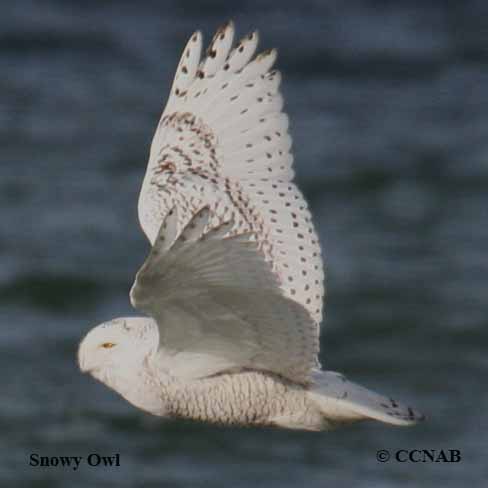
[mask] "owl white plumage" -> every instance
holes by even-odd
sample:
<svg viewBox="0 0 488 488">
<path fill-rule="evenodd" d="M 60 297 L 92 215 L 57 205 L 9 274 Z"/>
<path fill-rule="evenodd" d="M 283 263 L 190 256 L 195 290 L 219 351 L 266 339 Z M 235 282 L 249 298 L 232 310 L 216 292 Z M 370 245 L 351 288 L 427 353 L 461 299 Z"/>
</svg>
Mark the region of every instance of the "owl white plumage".
<svg viewBox="0 0 488 488">
<path fill-rule="evenodd" d="M 177 69 L 170 96 L 152 142 L 148 166 L 139 200 L 139 221 L 153 248 L 137 275 L 131 293 L 131 303 L 152 318 L 129 318 L 113 320 L 90 331 L 79 347 L 79 366 L 124 396 L 131 403 L 156 415 L 199 419 L 217 423 L 271 425 L 320 431 L 340 423 L 371 418 L 398 425 L 414 424 L 422 416 L 410 408 L 356 385 L 337 373 L 321 371 L 318 358 L 323 296 L 323 266 L 320 248 L 306 202 L 293 181 L 291 139 L 279 89 L 281 74 L 272 68 L 277 56 L 274 49 L 254 57 L 258 39 L 257 32 L 251 33 L 233 47 L 234 27 L 231 21 L 218 30 L 202 60 L 202 35 L 197 31 L 188 42 Z"/>
</svg>

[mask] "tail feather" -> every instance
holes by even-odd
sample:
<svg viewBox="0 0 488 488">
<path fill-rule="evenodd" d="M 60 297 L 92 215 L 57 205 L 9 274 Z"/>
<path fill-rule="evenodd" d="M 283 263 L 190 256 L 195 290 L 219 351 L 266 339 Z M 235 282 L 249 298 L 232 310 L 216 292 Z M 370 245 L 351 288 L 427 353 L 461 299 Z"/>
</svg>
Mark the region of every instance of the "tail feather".
<svg viewBox="0 0 488 488">
<path fill-rule="evenodd" d="M 390 424 L 402 426 L 414 425 L 425 418 L 421 413 L 390 398 L 378 394 L 346 379 L 343 375 L 330 371 L 317 371 L 314 376 L 314 385 L 311 389 L 310 396 L 326 418 L 340 422 L 345 422 L 366 419 L 373 419 Z"/>
</svg>

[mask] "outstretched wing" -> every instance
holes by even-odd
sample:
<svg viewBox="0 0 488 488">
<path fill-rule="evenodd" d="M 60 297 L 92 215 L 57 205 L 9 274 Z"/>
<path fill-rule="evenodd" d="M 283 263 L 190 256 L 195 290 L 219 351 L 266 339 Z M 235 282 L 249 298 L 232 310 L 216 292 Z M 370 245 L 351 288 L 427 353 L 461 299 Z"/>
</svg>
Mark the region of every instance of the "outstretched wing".
<svg viewBox="0 0 488 488">
<path fill-rule="evenodd" d="M 217 31 L 202 60 L 202 35 L 198 30 L 189 40 L 178 65 L 170 94 L 152 141 L 148 166 L 139 200 L 139 216 L 142 228 L 152 243 L 159 229 L 162 218 L 169 209 L 161 202 L 159 189 L 169 190 L 181 174 L 191 171 L 211 177 L 227 178 L 233 181 L 244 182 L 245 190 L 253 194 L 260 190 L 264 194 L 277 194 L 276 188 L 266 188 L 266 181 L 274 180 L 282 186 L 293 178 L 291 147 L 291 138 L 288 132 L 288 116 L 282 112 L 283 100 L 279 90 L 281 77 L 279 72 L 271 69 L 276 59 L 276 50 L 268 50 L 254 57 L 258 41 L 258 33 L 254 32 L 245 37 L 233 48 L 234 26 L 230 21 Z M 258 191 L 247 186 L 248 181 L 260 182 Z"/>
<path fill-rule="evenodd" d="M 210 205 L 217 221 L 234 220 L 236 229 L 241 232 L 252 230 L 266 258 L 279 278 L 285 295 L 305 307 L 316 322 L 316 335 L 322 318 L 323 284 L 323 266 L 319 244 L 307 205 L 300 191 L 292 181 L 294 174 L 292 167 L 291 138 L 288 132 L 288 116 L 282 111 L 283 99 L 280 93 L 280 73 L 272 68 L 276 58 L 276 50 L 269 50 L 255 56 L 259 34 L 252 32 L 233 47 L 234 27 L 230 21 L 217 31 L 202 59 L 202 37 L 199 31 L 190 38 L 179 63 L 168 101 L 152 141 L 149 161 L 139 200 L 139 217 L 142 227 L 150 242 L 154 242 L 164 216 L 176 203 L 179 209 L 188 208 L 187 217 L 203 206 Z M 213 185 L 214 201 L 187 186 L 188 177 L 200 187 Z"/>
<path fill-rule="evenodd" d="M 285 297 L 274 274 L 255 241 L 251 241 L 248 234 L 229 235 L 233 222 L 209 228 L 210 210 L 206 207 L 201 210 L 178 232 L 177 208 L 172 210 L 164 221 L 150 254 L 138 273 L 130 295 L 134 307 L 153 316 L 158 324 L 160 332 L 160 366 L 169 369 L 173 375 L 193 378 L 206 376 L 234 368 L 247 368 L 271 371 L 297 382 L 305 383 L 309 380 L 312 369 L 318 366 L 317 355 L 319 347 L 315 324 L 306 309 L 296 302 Z"/>
</svg>

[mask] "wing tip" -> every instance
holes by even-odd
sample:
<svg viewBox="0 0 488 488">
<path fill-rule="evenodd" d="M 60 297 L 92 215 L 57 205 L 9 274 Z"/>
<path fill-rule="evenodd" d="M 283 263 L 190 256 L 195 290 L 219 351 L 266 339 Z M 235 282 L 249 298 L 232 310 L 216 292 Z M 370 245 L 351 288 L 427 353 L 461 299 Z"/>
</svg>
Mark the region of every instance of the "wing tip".
<svg viewBox="0 0 488 488">
<path fill-rule="evenodd" d="M 203 40 L 203 35 L 201 30 L 198 30 L 194 31 L 190 38 L 189 42 L 196 43 Z"/>
<path fill-rule="evenodd" d="M 260 37 L 259 31 L 258 29 L 254 29 L 254 30 L 248 33 L 245 38 L 250 41 L 255 41 L 257 45 L 258 41 L 259 43 Z"/>
<path fill-rule="evenodd" d="M 226 37 L 230 36 L 232 42 L 234 36 L 235 30 L 235 26 L 233 21 L 234 20 L 230 19 L 218 27 L 208 47 L 207 52 L 211 50 L 217 41 L 223 41 Z"/>
<path fill-rule="evenodd" d="M 225 22 L 217 29 L 216 34 L 224 33 L 229 30 L 235 31 L 235 24 L 232 18 L 230 18 Z"/>
</svg>

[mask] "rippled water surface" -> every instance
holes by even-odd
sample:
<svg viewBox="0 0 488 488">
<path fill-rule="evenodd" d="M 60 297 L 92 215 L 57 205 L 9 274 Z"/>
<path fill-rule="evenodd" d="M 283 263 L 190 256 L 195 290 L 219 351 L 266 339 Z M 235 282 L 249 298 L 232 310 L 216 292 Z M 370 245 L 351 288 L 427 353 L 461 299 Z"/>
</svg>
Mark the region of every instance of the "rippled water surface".
<svg viewBox="0 0 488 488">
<path fill-rule="evenodd" d="M 448 2 L 320 1 L 283 2 L 21 1 L 3 7 L 0 22 L 0 363 L 3 384 L 0 405 L 0 485 L 5 486 L 84 487 L 88 486 L 351 487 L 483 486 L 487 477 L 487 396 L 488 154 L 488 4 L 483 1 Z M 79 373 L 76 364 L 77 343 L 91 326 L 115 316 L 132 314 L 127 291 L 149 248 L 137 223 L 136 203 L 150 144 L 184 41 L 198 27 L 210 37 L 214 28 L 232 16 L 240 34 L 259 27 L 262 47 L 278 46 L 287 109 L 292 121 L 297 180 L 310 203 L 326 256 L 328 292 L 322 354 L 323 364 L 381 391 L 403 398 L 427 413 L 428 422 L 410 430 L 370 424 L 320 434 L 266 430 L 218 429 L 191 423 L 168 423 L 135 410 L 106 388 Z M 461 463 L 377 463 L 377 449 L 461 449 Z M 92 451 L 106 456 L 119 452 L 121 467 L 30 468 L 29 454 L 88 456 Z"/>
</svg>

